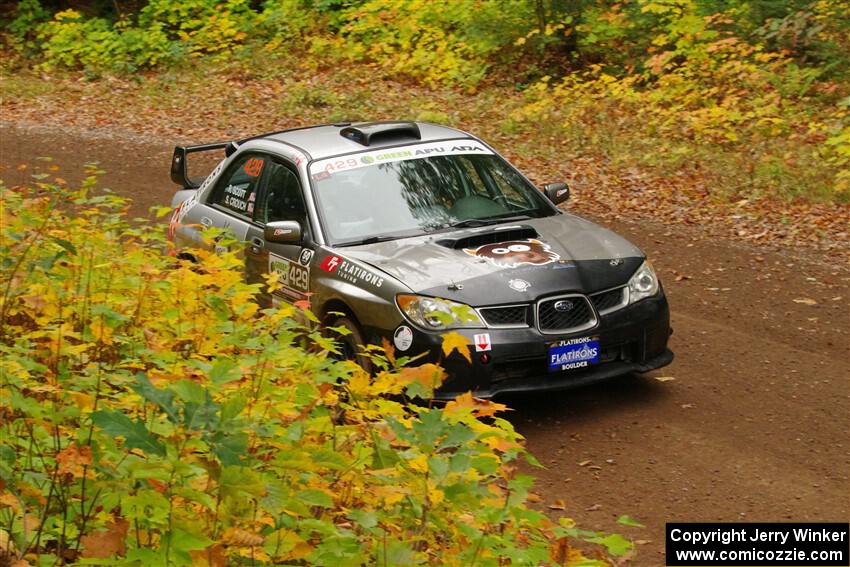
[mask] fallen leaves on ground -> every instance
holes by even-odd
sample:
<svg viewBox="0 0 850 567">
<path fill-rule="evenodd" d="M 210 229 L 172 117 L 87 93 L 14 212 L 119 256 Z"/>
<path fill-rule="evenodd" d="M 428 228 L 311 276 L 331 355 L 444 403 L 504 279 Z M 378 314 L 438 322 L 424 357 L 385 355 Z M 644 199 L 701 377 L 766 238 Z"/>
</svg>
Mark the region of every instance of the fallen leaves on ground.
<svg viewBox="0 0 850 567">
<path fill-rule="evenodd" d="M 617 523 L 628 526 L 633 527 L 641 528 L 645 527 L 645 526 L 633 518 L 627 515 L 622 515 L 617 519 Z"/>
<path fill-rule="evenodd" d="M 666 382 L 675 380 L 675 377 L 671 376 L 654 376 L 653 378 L 658 381 L 661 382 Z"/>
</svg>

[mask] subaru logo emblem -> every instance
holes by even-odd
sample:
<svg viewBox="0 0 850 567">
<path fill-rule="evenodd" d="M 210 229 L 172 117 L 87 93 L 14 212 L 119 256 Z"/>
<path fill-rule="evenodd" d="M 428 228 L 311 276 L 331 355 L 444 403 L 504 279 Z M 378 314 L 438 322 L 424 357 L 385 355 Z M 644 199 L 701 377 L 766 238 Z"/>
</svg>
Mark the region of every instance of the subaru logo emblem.
<svg viewBox="0 0 850 567">
<path fill-rule="evenodd" d="M 520 292 L 524 292 L 528 290 L 531 286 L 530 282 L 520 279 L 511 279 L 508 284 L 509 287 L 514 290 Z"/>
<path fill-rule="evenodd" d="M 555 303 L 553 307 L 556 311 L 561 312 L 566 312 L 571 311 L 574 307 L 574 303 L 569 300 L 560 300 Z"/>
</svg>

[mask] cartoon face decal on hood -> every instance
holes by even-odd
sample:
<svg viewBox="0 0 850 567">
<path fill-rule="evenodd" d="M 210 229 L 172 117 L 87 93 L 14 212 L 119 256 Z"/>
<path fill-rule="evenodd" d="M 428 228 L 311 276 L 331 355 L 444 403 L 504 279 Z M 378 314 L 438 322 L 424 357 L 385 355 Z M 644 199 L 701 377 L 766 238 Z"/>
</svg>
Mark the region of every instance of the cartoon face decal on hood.
<svg viewBox="0 0 850 567">
<path fill-rule="evenodd" d="M 463 249 L 467 254 L 485 259 L 492 264 L 499 267 L 513 268 L 524 265 L 543 265 L 555 262 L 560 259 L 559 255 L 551 250 L 549 245 L 535 239 L 527 239 L 488 244 L 472 249 Z"/>
</svg>

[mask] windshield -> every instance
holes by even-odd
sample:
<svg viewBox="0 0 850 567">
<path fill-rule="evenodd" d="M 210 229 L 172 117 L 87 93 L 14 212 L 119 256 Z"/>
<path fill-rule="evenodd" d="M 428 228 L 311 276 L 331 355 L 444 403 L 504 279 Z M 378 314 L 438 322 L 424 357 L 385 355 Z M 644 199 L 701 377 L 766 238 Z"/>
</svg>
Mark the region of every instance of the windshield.
<svg viewBox="0 0 850 567">
<path fill-rule="evenodd" d="M 335 244 L 357 243 L 367 239 L 412 236 L 459 226 L 476 226 L 496 222 L 554 215 L 554 209 L 541 193 L 498 156 L 473 141 L 459 140 L 380 150 L 318 161 L 311 165 L 310 172 L 326 232 Z"/>
</svg>

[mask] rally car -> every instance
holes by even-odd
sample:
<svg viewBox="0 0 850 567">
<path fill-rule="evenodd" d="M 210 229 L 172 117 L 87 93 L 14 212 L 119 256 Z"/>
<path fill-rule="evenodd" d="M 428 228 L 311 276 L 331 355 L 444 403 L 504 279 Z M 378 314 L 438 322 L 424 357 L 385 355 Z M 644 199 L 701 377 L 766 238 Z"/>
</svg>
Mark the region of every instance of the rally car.
<svg viewBox="0 0 850 567">
<path fill-rule="evenodd" d="M 656 272 L 639 249 L 615 233 L 558 208 L 570 196 L 566 183 L 553 183 L 539 190 L 483 140 L 453 128 L 418 122 L 337 123 L 279 131 L 237 141 L 175 148 L 170 177 L 183 188 L 175 193 L 169 233 L 181 255 L 204 245 L 203 227 L 227 227 L 244 243 L 245 274 L 248 282 L 263 282 L 265 273 L 277 271 L 282 287 L 260 299 L 267 301 L 306 301 L 327 326 L 345 327 L 352 332 L 340 339 L 343 354 L 369 368 L 361 346 L 389 341 L 398 354 L 441 362 L 449 376 L 436 396 L 446 398 L 468 390 L 483 398 L 506 392 L 559 389 L 617 375 L 648 371 L 669 364 L 674 356 L 666 346 L 671 333 L 668 304 Z M 204 180 L 190 178 L 186 160 L 192 153 L 223 149 L 225 157 Z M 472 362 L 456 353 L 442 359 L 441 340 L 448 331 L 457 331 L 469 339 Z"/>
</svg>

